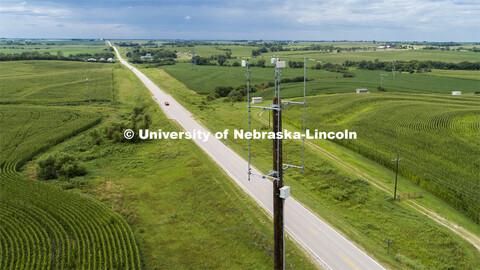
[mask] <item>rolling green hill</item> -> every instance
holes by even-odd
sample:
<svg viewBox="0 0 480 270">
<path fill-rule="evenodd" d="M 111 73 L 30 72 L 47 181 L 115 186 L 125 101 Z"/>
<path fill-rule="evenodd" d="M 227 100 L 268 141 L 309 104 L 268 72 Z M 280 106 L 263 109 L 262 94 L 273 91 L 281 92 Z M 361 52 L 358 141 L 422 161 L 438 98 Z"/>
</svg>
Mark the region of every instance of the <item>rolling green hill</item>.
<svg viewBox="0 0 480 270">
<path fill-rule="evenodd" d="M 474 96 L 408 95 L 407 94 L 352 94 L 324 95 L 308 98 L 307 127 L 312 129 L 340 131 L 346 129 L 357 132 L 358 140 L 337 140 L 336 142 L 393 170 L 395 164 L 391 160 L 399 149 L 403 158 L 399 171 L 402 175 L 442 198 L 456 208 L 465 213 L 478 223 L 480 219 L 480 180 L 479 169 L 480 143 L 480 97 Z M 285 119 L 298 126 L 302 124 L 294 119 L 301 119 L 301 111 L 292 106 L 285 112 Z"/>
</svg>

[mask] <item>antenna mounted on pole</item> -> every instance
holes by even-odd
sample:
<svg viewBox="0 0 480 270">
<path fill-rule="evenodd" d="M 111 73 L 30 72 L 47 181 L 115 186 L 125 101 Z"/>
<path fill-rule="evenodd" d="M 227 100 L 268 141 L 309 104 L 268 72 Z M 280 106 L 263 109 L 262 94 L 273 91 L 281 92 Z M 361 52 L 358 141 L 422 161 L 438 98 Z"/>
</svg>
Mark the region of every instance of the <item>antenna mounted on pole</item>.
<svg viewBox="0 0 480 270">
<path fill-rule="evenodd" d="M 275 65 L 275 90 L 273 100 L 273 104 L 267 107 L 257 106 L 250 105 L 250 94 L 249 81 L 250 77 L 249 60 L 242 60 L 242 66 L 247 67 L 247 104 L 248 126 L 248 132 L 250 132 L 250 114 L 251 108 L 258 108 L 264 111 L 269 110 L 273 110 L 273 132 L 276 134 L 283 132 L 282 127 L 282 111 L 286 105 L 295 104 L 303 105 L 303 127 L 302 166 L 297 166 L 283 163 L 283 154 L 282 139 L 277 137 L 273 141 L 273 170 L 267 175 L 252 173 L 251 167 L 250 138 L 248 141 L 248 180 L 250 181 L 251 175 L 259 176 L 264 179 L 269 178 L 273 180 L 273 205 L 274 227 L 274 265 L 275 269 L 285 269 L 285 249 L 284 210 L 285 200 L 290 196 L 290 186 L 283 186 L 283 174 L 290 168 L 296 168 L 301 169 L 304 173 L 305 165 L 305 122 L 306 100 L 305 96 L 306 80 L 306 56 L 304 59 L 304 83 L 303 102 L 289 101 L 282 101 L 280 96 L 281 68 L 286 68 L 286 63 L 275 57 L 271 59 L 271 63 Z"/>
</svg>

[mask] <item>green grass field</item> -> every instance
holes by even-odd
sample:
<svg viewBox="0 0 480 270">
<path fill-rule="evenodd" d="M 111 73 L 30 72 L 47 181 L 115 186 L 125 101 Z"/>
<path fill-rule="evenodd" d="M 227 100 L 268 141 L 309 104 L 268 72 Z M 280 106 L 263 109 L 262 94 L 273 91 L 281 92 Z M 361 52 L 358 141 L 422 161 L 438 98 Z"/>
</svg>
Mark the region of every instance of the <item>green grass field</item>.
<svg viewBox="0 0 480 270">
<path fill-rule="evenodd" d="M 11 54 L 36 51 L 40 53 L 48 53 L 56 55 L 59 50 L 66 56 L 84 53 L 93 54 L 97 54 L 108 52 L 108 48 L 104 41 L 96 40 L 14 40 L 0 39 L 0 53 Z M 10 44 L 7 42 L 14 42 L 17 44 Z"/>
<path fill-rule="evenodd" d="M 426 73 L 427 75 L 438 76 L 467 79 L 475 80 L 479 81 L 480 79 L 480 71 L 454 70 L 443 70 L 435 69 L 430 72 L 431 73 Z"/>
<path fill-rule="evenodd" d="M 246 71 L 243 67 L 198 66 L 198 70 L 189 70 L 190 64 L 177 64 L 175 65 L 162 67 L 172 76 L 183 83 L 189 88 L 199 93 L 211 93 L 218 86 L 229 86 L 236 87 L 246 84 Z M 388 92 L 436 93 L 443 93 L 448 94 L 456 90 L 468 93 L 480 91 L 480 78 L 473 80 L 466 80 L 462 78 L 447 76 L 433 76 L 428 73 L 413 74 L 396 72 L 394 80 L 392 73 L 388 73 L 384 85 Z M 354 92 L 356 88 L 366 88 L 372 92 L 377 92 L 377 88 L 380 84 L 380 75 L 383 71 L 351 70 L 356 76 L 352 78 L 343 78 L 342 73 L 308 69 L 307 78 L 312 80 L 307 82 L 307 95 L 314 95 L 332 93 Z M 270 68 L 255 68 L 251 68 L 250 82 L 252 85 L 274 81 L 274 70 Z M 288 98 L 303 95 L 303 82 L 298 83 L 285 83 L 281 85 L 283 97 Z M 303 69 L 285 68 L 282 72 L 282 78 L 303 77 Z M 274 87 L 256 93 L 252 96 L 260 96 L 270 99 L 273 95 Z M 473 71 L 467 74 L 473 76 L 479 71 Z"/>
<path fill-rule="evenodd" d="M 40 53 L 49 53 L 53 55 L 57 55 L 57 51 L 61 51 L 65 57 L 66 56 L 80 54 L 99 54 L 109 52 L 107 47 L 103 45 L 92 46 L 78 45 L 65 45 L 61 46 L 55 45 L 6 45 L 4 46 L 0 45 L 0 53 L 11 54 L 21 53 L 26 52 L 32 52 L 36 51 Z"/>
<path fill-rule="evenodd" d="M 341 166 L 335 164 L 319 153 L 307 147 L 307 169 L 304 175 L 297 171 L 292 170 L 287 174 L 286 183 L 292 187 L 293 196 L 306 205 L 357 243 L 366 249 L 368 253 L 388 267 L 395 268 L 439 269 L 444 268 L 477 268 L 480 264 L 475 248 L 450 231 L 400 202 L 393 201 L 389 195 L 344 170 Z M 220 100 L 205 104 L 203 97 L 192 92 L 181 83 L 168 76 L 165 72 L 154 69 L 142 69 L 146 74 L 163 89 L 166 90 L 193 112 L 199 120 L 213 132 L 229 129 L 246 129 L 246 121 L 232 121 L 232 119 L 246 119 L 245 103 L 231 105 Z M 253 141 L 252 146 L 252 160 L 256 167 L 266 172 L 271 168 L 271 141 Z M 285 162 L 291 164 L 300 164 L 301 145 L 293 141 L 284 141 Z M 241 155 L 246 156 L 247 141 L 230 139 L 225 142 Z M 385 238 L 395 239 L 395 247 L 391 254 L 386 253 Z M 266 125 L 255 117 L 251 128 L 265 129 Z M 432 196 L 426 195 L 428 199 L 449 209 L 448 205 Z M 471 225 L 470 228 L 478 229 L 478 225 Z"/>
<path fill-rule="evenodd" d="M 474 96 L 463 97 L 424 95 L 380 94 L 357 94 L 325 95 L 309 98 L 307 128 L 312 129 L 340 131 L 347 129 L 358 132 L 358 140 L 341 140 L 335 141 L 393 170 L 395 164 L 390 161 L 399 149 L 403 158 L 399 171 L 402 175 L 440 197 L 478 222 L 480 210 L 480 186 L 478 170 L 480 160 L 477 158 L 480 154 L 480 97 Z M 285 119 L 299 127 L 302 111 L 290 106 L 285 114 Z"/>
<path fill-rule="evenodd" d="M 67 192 L 56 186 L 28 179 L 26 174 L 17 172 L 23 164 L 38 154 L 71 137 L 99 123 L 101 116 L 95 109 L 89 111 L 84 108 L 63 106 L 59 107 L 49 106 L 37 106 L 21 104 L 0 105 L 0 168 L 0 206 L 2 214 L 0 221 L 1 248 L 0 257 L 0 269 L 97 269 L 101 268 L 132 269 L 140 269 L 140 258 L 135 238 L 129 226 L 123 218 L 95 200 L 71 192 Z M 13 63 L 1 63 L 2 74 L 0 81 L 2 87 L 0 103 L 10 103 L 16 91 L 21 91 L 24 95 L 34 91 L 32 82 L 44 76 L 52 81 L 44 80 L 42 86 L 56 88 L 54 76 L 59 70 L 66 74 L 69 68 L 72 75 L 86 66 L 81 63 L 52 63 L 48 64 L 37 62 L 17 62 Z M 61 100 L 68 92 L 57 92 L 47 101 L 56 101 L 55 96 Z M 74 89 L 69 93 L 73 96 L 79 90 Z M 111 82 L 111 76 L 103 78 Z M 71 180 L 81 183 L 81 179 Z M 42 99 L 35 99 L 41 104 Z"/>
<path fill-rule="evenodd" d="M 152 116 L 152 126 L 175 130 L 179 128 L 164 116 L 145 88 L 131 71 L 116 65 L 104 65 L 92 63 L 41 61 L 20 61 L 1 64 L 0 126 L 9 128 L 0 128 L 0 208 L 2 215 L 0 222 L 0 269 L 189 269 L 193 264 L 201 268 L 271 269 L 273 265 L 272 253 L 273 233 L 268 215 L 221 171 L 192 141 L 154 141 L 142 143 L 116 143 L 106 138 L 104 129 L 113 121 L 124 121 L 136 105 L 144 107 Z M 36 180 L 35 168 L 40 158 L 56 153 L 67 153 L 77 158 L 88 170 L 88 175 L 65 179 L 42 181 Z M 110 102 L 83 102 L 84 88 L 68 84 L 69 80 L 81 79 L 86 72 L 92 75 L 93 84 L 113 98 Z M 287 267 L 298 269 L 317 269 L 295 243 L 287 239 Z M 49 88 L 51 95 L 43 94 L 30 99 L 22 98 Z M 100 144 L 92 141 L 92 128 L 101 136 Z"/>
<path fill-rule="evenodd" d="M 0 103 L 35 103 L 39 104 L 48 103 L 83 103 L 91 101 L 111 101 L 113 97 L 112 64 L 103 63 L 79 63 L 64 61 L 19 61 L 14 63 L 10 62 L 0 62 L 0 90 L 2 94 Z"/>
<path fill-rule="evenodd" d="M 309 59 L 314 59 L 323 63 L 328 63 L 326 62 L 341 64 L 347 60 L 354 61 L 360 61 L 364 60 L 369 61 L 373 61 L 376 59 L 389 62 L 393 60 L 402 61 L 409 61 L 414 60 L 423 61 L 427 60 L 449 62 L 456 62 L 454 63 L 465 61 L 476 62 L 480 61 L 480 54 L 475 52 L 453 51 L 420 50 L 388 50 L 382 51 L 378 50 L 376 51 L 369 51 L 363 52 L 359 51 L 355 52 L 347 52 L 335 53 L 315 51 L 296 51 L 292 52 L 288 51 L 271 53 L 271 52 L 262 54 L 262 57 L 270 57 L 274 55 L 288 60 L 293 59 L 303 60 L 304 55 Z"/>
<path fill-rule="evenodd" d="M 480 91 L 480 78 L 475 80 L 471 79 L 466 79 L 450 76 L 433 76 L 428 73 L 402 73 L 396 72 L 394 80 L 392 73 L 387 73 L 380 71 L 358 70 L 351 71 L 357 76 L 350 78 L 343 78 L 341 73 L 323 73 L 331 75 L 315 78 L 318 73 L 307 69 L 307 78 L 315 77 L 314 81 L 307 82 L 306 95 L 312 95 L 339 93 L 354 93 L 356 88 L 366 88 L 373 93 L 378 92 L 377 87 L 381 85 L 380 78 L 381 73 L 387 74 L 385 81 L 381 83 L 387 92 L 399 92 L 421 94 L 431 94 L 435 93 L 442 94 L 451 94 L 451 91 L 462 91 L 463 94 L 474 93 Z M 282 97 L 287 98 L 303 96 L 303 82 L 300 83 L 286 83 L 281 85 L 282 93 Z M 261 96 L 268 99 L 272 99 L 274 92 L 273 87 L 261 92 L 254 93 L 253 96 Z M 466 74 L 472 74 L 467 72 Z"/>
<path fill-rule="evenodd" d="M 92 172 L 91 191 L 103 202 L 123 215 L 132 226 L 140 242 L 144 269 L 188 269 L 193 265 L 200 269 L 271 269 L 273 265 L 271 250 L 273 235 L 269 220 L 265 212 L 225 175 L 192 141 L 174 140 L 147 141 L 136 144 L 114 143 L 104 140 L 101 145 L 92 145 L 88 134 L 75 138 L 58 147 L 55 151 L 65 149 L 79 157 Z M 166 130 L 178 130 L 179 128 L 169 121 L 150 97 L 147 90 L 128 69 L 119 69 L 114 71 L 119 94 L 119 110 L 124 111 L 131 109 L 132 105 L 144 104 L 153 117 L 152 127 L 161 127 Z M 289 251 L 287 255 L 287 264 L 290 268 L 303 269 L 312 269 L 316 268 L 294 243 L 287 240 Z"/>
<path fill-rule="evenodd" d="M 87 129 L 100 121 L 101 117 L 98 113 L 92 113 L 82 110 L 66 108 L 58 108 L 18 105 L 0 105 L 0 125 L 7 128 L 2 128 L 0 140 L 0 167 L 9 163 L 17 164 L 17 169 L 36 154 L 81 131 Z"/>
<path fill-rule="evenodd" d="M 235 87 L 243 85 L 246 85 L 246 69 L 241 67 L 230 67 L 208 66 L 198 66 L 198 70 L 190 70 L 190 64 L 174 64 L 176 65 L 162 67 L 171 75 L 191 89 L 199 93 L 211 93 L 218 86 L 231 86 Z M 270 81 L 274 82 L 274 70 L 269 68 L 251 68 L 250 84 L 255 84 L 266 83 Z M 286 78 L 290 78 L 298 76 L 303 76 L 303 70 L 299 69 L 290 69 L 286 71 L 284 77 Z M 314 73 L 318 76 L 328 76 L 328 73 L 321 71 Z"/>
</svg>

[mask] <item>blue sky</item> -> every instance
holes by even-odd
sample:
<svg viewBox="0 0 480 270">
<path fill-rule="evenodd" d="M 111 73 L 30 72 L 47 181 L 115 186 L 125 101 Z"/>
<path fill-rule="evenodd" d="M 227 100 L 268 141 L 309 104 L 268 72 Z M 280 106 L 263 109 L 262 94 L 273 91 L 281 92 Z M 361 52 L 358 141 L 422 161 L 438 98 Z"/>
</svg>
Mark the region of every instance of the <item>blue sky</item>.
<svg viewBox="0 0 480 270">
<path fill-rule="evenodd" d="M 22 1 L 0 0 L 0 37 L 19 38 L 111 38 L 138 39 L 253 39 L 276 40 L 386 40 L 397 41 L 401 40 L 432 41 L 480 41 L 480 0 L 393 0 L 387 1 L 347 0 L 296 1 L 218 0 L 197 1 L 177 0 L 143 1 L 139 0 L 75 1 Z"/>
</svg>

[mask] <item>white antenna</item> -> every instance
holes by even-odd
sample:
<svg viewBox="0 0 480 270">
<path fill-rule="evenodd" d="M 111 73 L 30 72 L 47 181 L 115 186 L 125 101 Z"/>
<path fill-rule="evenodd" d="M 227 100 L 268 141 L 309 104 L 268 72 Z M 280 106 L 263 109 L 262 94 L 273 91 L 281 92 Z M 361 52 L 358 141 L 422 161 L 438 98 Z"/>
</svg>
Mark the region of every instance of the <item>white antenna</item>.
<svg viewBox="0 0 480 270">
<path fill-rule="evenodd" d="M 285 61 L 281 61 L 275 57 L 270 62 L 275 65 L 275 94 L 273 98 L 273 104 L 267 107 L 253 106 L 250 104 L 249 71 L 248 58 L 246 63 L 247 71 L 247 97 L 248 119 L 248 130 L 250 133 L 250 108 L 259 108 L 264 111 L 269 110 L 273 110 L 273 131 L 276 135 L 282 132 L 282 111 L 287 105 L 294 104 L 299 104 L 303 105 L 303 137 L 302 160 L 302 166 L 297 166 L 283 163 L 283 154 L 282 139 L 278 137 L 273 140 L 273 168 L 268 175 L 264 175 L 251 172 L 251 164 L 250 139 L 248 139 L 248 181 L 251 175 L 255 175 L 264 179 L 269 178 L 273 180 L 274 189 L 273 204 L 274 228 L 274 265 L 275 269 L 285 269 L 285 253 L 284 209 L 285 201 L 290 194 L 290 186 L 283 186 L 283 176 L 288 168 L 296 168 L 301 169 L 304 173 L 305 165 L 304 161 L 305 149 L 305 113 L 306 107 L 305 96 L 306 74 L 306 57 L 304 57 L 304 89 L 302 102 L 288 101 L 281 101 L 280 95 L 281 69 L 286 67 Z M 242 65 L 245 63 L 242 60 Z"/>
</svg>

